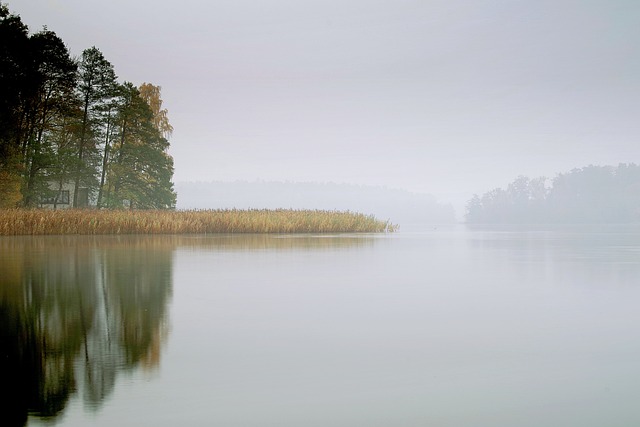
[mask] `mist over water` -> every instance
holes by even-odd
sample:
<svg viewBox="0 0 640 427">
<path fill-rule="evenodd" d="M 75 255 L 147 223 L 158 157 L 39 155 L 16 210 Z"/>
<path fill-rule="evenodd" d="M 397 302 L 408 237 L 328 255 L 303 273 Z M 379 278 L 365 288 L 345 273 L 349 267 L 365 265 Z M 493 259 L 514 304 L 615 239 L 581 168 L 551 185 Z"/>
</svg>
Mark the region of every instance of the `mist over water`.
<svg viewBox="0 0 640 427">
<path fill-rule="evenodd" d="M 159 0 L 157 7 L 120 0 L 98 12 L 105 20 L 88 25 L 86 17 L 96 15 L 96 6 L 89 1 L 67 0 L 64 5 L 46 0 L 19 1 L 10 4 L 33 32 L 45 25 L 62 37 L 73 56 L 95 44 L 125 80 L 158 84 L 173 127 L 170 152 L 175 160 L 175 182 L 255 180 L 305 182 L 338 182 L 395 188 L 436 195 L 440 203 L 453 203 L 462 217 L 465 202 L 472 196 L 506 185 L 518 176 L 547 177 L 579 167 L 639 161 L 640 112 L 638 74 L 640 51 L 639 2 L 598 0 L 577 3 L 567 0 L 524 2 L 485 0 L 431 1 L 311 0 L 298 3 L 287 0 L 272 0 L 267 4 L 221 0 L 211 3 L 183 0 L 179 7 Z"/>
<path fill-rule="evenodd" d="M 427 224 L 452 223 L 456 221 L 456 213 L 452 205 L 439 202 L 432 195 L 412 193 L 407 191 L 382 187 L 364 186 L 330 183 L 274 182 L 254 181 L 256 182 L 237 181 L 235 182 L 183 182 L 175 185 L 179 195 L 177 209 L 312 209 L 360 212 L 384 220 L 389 220 L 395 224 Z"/>
<path fill-rule="evenodd" d="M 640 320 L 635 304 L 640 274 L 640 230 L 636 227 L 502 227 L 469 229 L 461 225 L 428 230 L 372 235 L 236 235 L 167 237 L 93 238 L 88 246 L 82 238 L 2 238 L 2 253 L 35 254 L 28 263 L 18 255 L 2 262 L 3 276 L 14 278 L 12 287 L 2 286 L 3 313 L 35 318 L 63 311 L 72 319 L 93 318 L 93 337 L 107 337 L 97 312 L 109 312 L 112 320 L 128 314 L 110 328 L 113 347 L 122 349 L 108 391 L 87 407 L 86 359 L 92 362 L 97 353 L 83 354 L 87 340 L 69 330 L 60 337 L 66 345 L 70 368 L 61 369 L 49 351 L 37 366 L 48 366 L 49 378 L 74 378 L 68 400 L 54 419 L 59 426 L 131 424 L 132 420 L 168 427 L 179 422 L 233 426 L 315 426 L 386 425 L 523 426 L 556 425 L 576 426 L 633 425 L 640 421 L 637 358 L 640 347 L 633 338 Z M 86 271 L 111 271 L 100 288 L 94 280 L 67 274 L 65 281 L 33 281 L 35 270 L 45 279 L 60 269 L 39 254 L 51 254 L 54 246 L 59 258 Z M 40 304 L 41 297 L 25 301 L 23 295 L 36 285 L 48 295 L 64 295 L 65 289 L 78 289 L 84 301 L 107 301 L 80 306 L 56 297 L 54 304 Z M 50 336 L 54 323 L 39 333 L 32 322 L 23 321 L 25 330 Z M 166 325 L 158 346 L 143 338 L 153 336 L 159 325 Z M 13 321 L 2 322 L 3 336 L 12 337 Z M 16 351 L 24 351 L 26 342 L 13 341 Z M 29 425 L 40 425 L 41 418 L 29 416 Z M 138 350 L 127 350 L 135 342 Z"/>
</svg>

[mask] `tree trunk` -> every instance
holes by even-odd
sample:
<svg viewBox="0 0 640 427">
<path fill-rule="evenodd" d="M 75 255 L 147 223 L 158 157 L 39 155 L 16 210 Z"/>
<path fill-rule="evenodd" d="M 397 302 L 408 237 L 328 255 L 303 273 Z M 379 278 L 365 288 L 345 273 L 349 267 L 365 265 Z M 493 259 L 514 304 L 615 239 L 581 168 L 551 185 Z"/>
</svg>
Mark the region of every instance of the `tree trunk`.
<svg viewBox="0 0 640 427">
<path fill-rule="evenodd" d="M 105 146 L 102 165 L 101 177 L 98 195 L 97 200 L 97 207 L 99 210 L 102 206 L 103 189 L 105 181 L 107 166 L 108 162 L 109 148 L 110 130 L 111 124 L 111 107 L 109 107 L 107 119 L 107 124 L 105 142 Z"/>
<path fill-rule="evenodd" d="M 79 167 L 81 167 L 82 162 L 84 153 L 84 149 L 88 117 L 90 94 L 88 91 L 85 95 L 85 99 L 83 116 L 82 125 L 81 135 L 78 153 Z M 76 208 L 78 200 L 77 197 L 79 187 L 80 179 L 80 169 L 76 173 L 74 184 L 74 188 L 73 207 Z"/>
</svg>

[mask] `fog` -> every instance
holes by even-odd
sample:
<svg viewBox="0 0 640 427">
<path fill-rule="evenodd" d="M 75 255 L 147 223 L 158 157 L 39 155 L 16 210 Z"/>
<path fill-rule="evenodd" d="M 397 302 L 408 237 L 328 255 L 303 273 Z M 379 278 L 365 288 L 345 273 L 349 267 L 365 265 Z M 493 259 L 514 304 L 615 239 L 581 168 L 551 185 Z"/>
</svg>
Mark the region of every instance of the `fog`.
<svg viewBox="0 0 640 427">
<path fill-rule="evenodd" d="M 231 208 L 246 209 L 310 209 L 354 211 L 374 216 L 379 219 L 388 220 L 397 225 L 412 226 L 428 224 L 448 224 L 456 221 L 454 210 L 450 204 L 438 203 L 433 196 L 400 190 L 381 187 L 331 184 L 279 182 L 255 182 L 237 181 L 235 182 L 200 182 L 178 183 L 176 187 L 178 194 L 177 209 L 227 209 Z"/>
<path fill-rule="evenodd" d="M 34 32 L 46 25 L 58 34 L 75 55 L 95 44 L 113 64 L 121 79 L 160 85 L 174 131 L 170 153 L 175 158 L 175 182 L 256 180 L 353 184 L 384 187 L 434 195 L 441 204 L 453 203 L 460 218 L 465 201 L 473 195 L 506 185 L 519 175 L 548 176 L 588 165 L 612 165 L 640 160 L 640 25 L 640 3 L 611 0 L 580 2 L 566 0 L 525 2 L 487 0 L 375 1 L 247 1 L 183 2 L 115 0 L 107 4 L 83 1 L 15 0 L 8 5 Z"/>
</svg>

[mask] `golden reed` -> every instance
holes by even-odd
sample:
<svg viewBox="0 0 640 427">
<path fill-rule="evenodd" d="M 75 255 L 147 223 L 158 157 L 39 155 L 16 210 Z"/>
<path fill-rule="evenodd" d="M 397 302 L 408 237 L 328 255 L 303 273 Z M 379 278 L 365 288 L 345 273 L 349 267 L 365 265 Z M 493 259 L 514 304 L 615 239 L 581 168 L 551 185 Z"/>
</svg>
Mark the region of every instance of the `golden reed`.
<svg viewBox="0 0 640 427">
<path fill-rule="evenodd" d="M 187 210 L 183 211 L 135 210 L 89 210 L 83 209 L 45 210 L 7 209 L 0 211 L 0 235 L 54 235 L 77 234 L 87 235 L 110 234 L 196 234 L 219 233 L 326 233 L 349 232 L 394 232 L 398 227 L 387 221 L 377 220 L 374 216 L 346 211 L 298 210 L 285 209 L 269 210 Z"/>
</svg>

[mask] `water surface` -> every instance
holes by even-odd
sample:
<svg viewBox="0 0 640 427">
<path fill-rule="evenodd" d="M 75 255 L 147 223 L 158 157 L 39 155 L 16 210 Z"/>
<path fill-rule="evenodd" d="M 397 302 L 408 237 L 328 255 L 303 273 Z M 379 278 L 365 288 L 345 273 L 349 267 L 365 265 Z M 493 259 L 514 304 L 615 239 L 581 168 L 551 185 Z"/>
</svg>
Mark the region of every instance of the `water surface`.
<svg viewBox="0 0 640 427">
<path fill-rule="evenodd" d="M 108 426 L 118 425 L 323 426 L 640 426 L 640 309 L 640 229 L 636 227 L 605 227 L 468 229 L 458 226 L 385 235 L 257 235 L 122 237 L 4 237 L 0 239 L 0 309 L 5 378 L 2 416 L 13 425 Z"/>
</svg>

